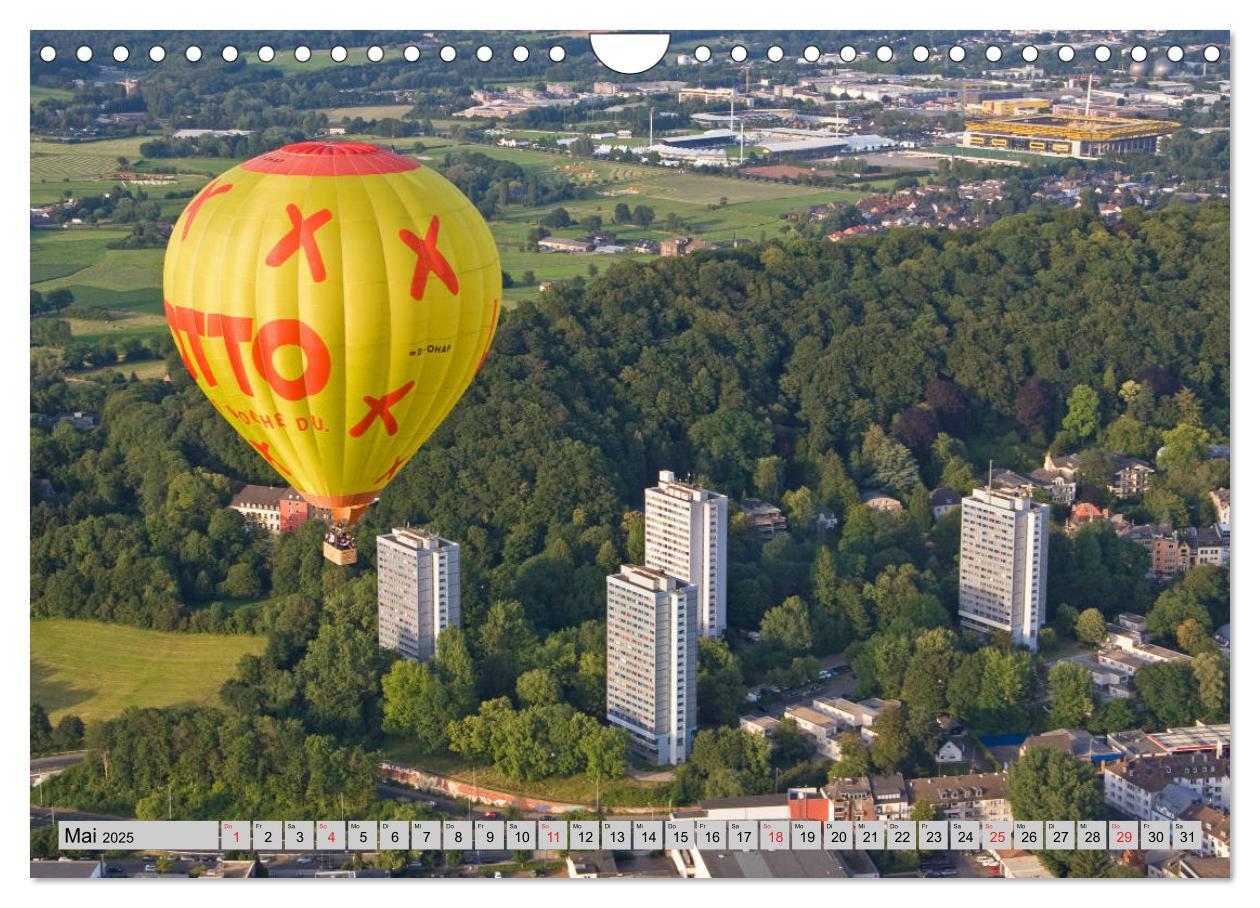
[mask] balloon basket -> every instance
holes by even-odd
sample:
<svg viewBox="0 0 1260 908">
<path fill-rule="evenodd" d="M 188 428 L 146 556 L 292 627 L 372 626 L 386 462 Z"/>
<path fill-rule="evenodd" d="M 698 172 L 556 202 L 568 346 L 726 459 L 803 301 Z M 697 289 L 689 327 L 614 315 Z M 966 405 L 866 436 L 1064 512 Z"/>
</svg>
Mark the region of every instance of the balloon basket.
<svg viewBox="0 0 1260 908">
<path fill-rule="evenodd" d="M 323 544 L 323 555 L 328 561 L 339 566 L 346 566 L 355 564 L 357 559 L 357 548 L 354 536 L 339 528 L 333 528 L 325 537 Z"/>
</svg>

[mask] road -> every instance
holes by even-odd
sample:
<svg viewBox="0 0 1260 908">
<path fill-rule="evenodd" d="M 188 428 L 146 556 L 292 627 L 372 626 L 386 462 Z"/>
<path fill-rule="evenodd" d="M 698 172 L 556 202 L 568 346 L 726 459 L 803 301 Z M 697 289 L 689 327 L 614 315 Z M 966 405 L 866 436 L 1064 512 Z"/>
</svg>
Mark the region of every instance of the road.
<svg viewBox="0 0 1260 908">
<path fill-rule="evenodd" d="M 37 805 L 30 805 L 30 826 L 31 830 L 47 825 L 52 822 L 54 813 L 57 820 L 120 820 L 128 818 L 90 813 L 70 809 L 42 807 Z"/>
<path fill-rule="evenodd" d="M 56 769 L 63 769 L 84 761 L 86 751 L 75 751 L 30 759 L 30 775 L 34 775 Z"/>
</svg>

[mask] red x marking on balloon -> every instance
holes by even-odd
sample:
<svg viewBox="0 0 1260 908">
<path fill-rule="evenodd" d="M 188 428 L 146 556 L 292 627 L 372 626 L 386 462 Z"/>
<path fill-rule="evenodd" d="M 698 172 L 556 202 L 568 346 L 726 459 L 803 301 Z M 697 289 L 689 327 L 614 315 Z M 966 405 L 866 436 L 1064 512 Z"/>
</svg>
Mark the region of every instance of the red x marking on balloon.
<svg viewBox="0 0 1260 908">
<path fill-rule="evenodd" d="M 269 443 L 250 440 L 250 444 L 272 465 L 281 472 L 287 475 L 291 475 L 291 471 L 281 464 L 270 451 L 270 447 Z"/>
<path fill-rule="evenodd" d="M 435 216 L 431 220 L 427 233 L 423 239 L 406 229 L 400 230 L 399 237 L 418 256 L 411 283 L 410 292 L 413 300 L 420 300 L 424 295 L 429 274 L 434 273 L 453 295 L 459 291 L 458 280 L 448 262 L 437 248 L 437 238 L 439 227 L 439 219 Z"/>
<path fill-rule="evenodd" d="M 397 390 L 390 392 L 379 398 L 364 395 L 363 400 L 369 407 L 368 413 L 348 431 L 351 437 L 361 437 L 374 421 L 379 417 L 385 427 L 387 434 L 391 436 L 397 433 L 398 427 L 397 421 L 388 409 L 395 404 L 405 396 L 414 386 L 415 381 L 409 381 Z"/>
<path fill-rule="evenodd" d="M 266 264 L 273 267 L 279 267 L 300 249 L 304 252 L 314 281 L 320 282 L 325 279 L 326 273 L 314 233 L 332 219 L 332 214 L 327 208 L 316 212 L 308 218 L 304 218 L 298 206 L 290 203 L 285 207 L 291 224 L 291 229 L 272 249 L 266 257 Z"/>
<path fill-rule="evenodd" d="M 229 183 L 219 186 L 218 177 L 206 186 L 204 190 L 190 203 L 187 212 L 187 216 L 181 232 L 181 241 L 185 239 L 194 220 L 203 204 L 211 198 L 229 191 L 233 188 L 233 184 Z"/>
<path fill-rule="evenodd" d="M 373 481 L 377 483 L 382 483 L 392 479 L 398 470 L 403 464 L 403 459 L 396 457 L 390 468 L 383 474 Z"/>
</svg>

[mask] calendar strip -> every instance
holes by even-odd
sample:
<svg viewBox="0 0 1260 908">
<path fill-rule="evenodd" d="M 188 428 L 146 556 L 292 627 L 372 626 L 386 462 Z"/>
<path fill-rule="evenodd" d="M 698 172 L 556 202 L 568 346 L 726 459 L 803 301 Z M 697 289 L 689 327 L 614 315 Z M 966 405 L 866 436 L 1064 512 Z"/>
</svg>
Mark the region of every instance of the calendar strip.
<svg viewBox="0 0 1260 908">
<path fill-rule="evenodd" d="M 386 820 L 58 821 L 61 850 L 131 850 L 292 852 L 323 851 L 643 851 L 699 849 L 703 851 L 914 850 L 920 851 L 1161 850 L 1198 851 L 1202 843 L 1202 824 L 1198 821 L 931 820 L 923 821 L 889 819 L 848 821 L 794 819 L 731 820 L 659 818 L 613 818 L 601 820 L 505 819 L 406 821 Z"/>
</svg>

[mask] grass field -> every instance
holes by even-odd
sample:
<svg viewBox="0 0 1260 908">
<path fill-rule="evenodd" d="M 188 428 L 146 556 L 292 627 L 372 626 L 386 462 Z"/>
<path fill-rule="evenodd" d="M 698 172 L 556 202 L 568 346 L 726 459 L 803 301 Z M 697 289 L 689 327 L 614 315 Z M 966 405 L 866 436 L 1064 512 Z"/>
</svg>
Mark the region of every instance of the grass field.
<svg viewBox="0 0 1260 908">
<path fill-rule="evenodd" d="M 412 109 L 412 105 L 406 104 L 388 104 L 384 105 L 376 105 L 328 108 L 321 111 L 327 115 L 330 123 L 336 125 L 344 119 L 352 119 L 359 117 L 366 121 L 387 118 L 400 118 Z"/>
<path fill-rule="evenodd" d="M 262 637 L 172 633 L 87 621 L 51 618 L 31 620 L 31 700 L 45 706 L 54 725 L 62 715 L 75 714 L 87 720 L 109 718 L 129 706 L 158 707 L 186 703 L 217 704 L 219 686 L 231 676 L 241 655 L 261 653 L 266 642 Z"/>
<path fill-rule="evenodd" d="M 161 286 L 163 249 L 107 249 L 107 242 L 127 235 L 128 231 L 115 228 L 89 229 L 79 230 L 49 230 L 33 232 L 31 236 L 32 287 L 43 292 L 65 286 L 71 290 L 78 305 L 127 310 L 155 315 L 161 313 Z"/>
</svg>

